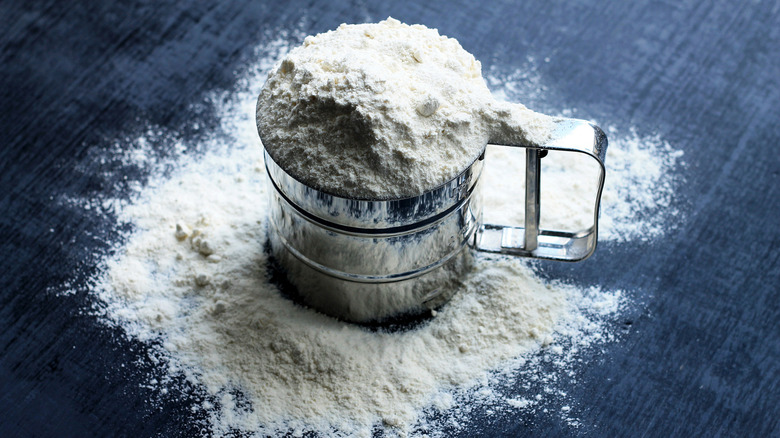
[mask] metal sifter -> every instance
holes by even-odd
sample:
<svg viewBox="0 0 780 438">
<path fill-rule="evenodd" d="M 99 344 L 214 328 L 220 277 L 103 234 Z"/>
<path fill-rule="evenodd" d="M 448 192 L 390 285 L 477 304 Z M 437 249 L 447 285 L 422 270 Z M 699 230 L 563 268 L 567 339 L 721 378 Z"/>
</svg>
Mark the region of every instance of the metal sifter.
<svg viewBox="0 0 780 438">
<path fill-rule="evenodd" d="M 485 153 L 449 182 L 413 197 L 375 200 L 353 199 L 332 194 L 311 187 L 297 180 L 276 163 L 266 150 L 264 156 L 267 173 L 272 184 L 269 220 L 271 249 L 290 282 L 305 302 L 323 313 L 353 322 L 379 322 L 400 316 L 417 314 L 433 309 L 449 300 L 459 287 L 461 278 L 474 261 L 473 252 L 478 251 L 534 258 L 570 261 L 584 260 L 594 252 L 597 242 L 599 207 L 605 174 L 604 162 L 608 139 L 601 129 L 583 120 L 560 119 L 556 122 L 551 142 L 543 146 L 507 145 L 526 148 L 525 189 L 525 223 L 521 226 L 484 224 L 482 220 L 482 201 L 480 180 Z M 540 229 L 542 169 L 541 161 L 548 151 L 561 151 L 584 156 L 596 161 L 598 168 L 592 224 L 580 230 Z"/>
</svg>

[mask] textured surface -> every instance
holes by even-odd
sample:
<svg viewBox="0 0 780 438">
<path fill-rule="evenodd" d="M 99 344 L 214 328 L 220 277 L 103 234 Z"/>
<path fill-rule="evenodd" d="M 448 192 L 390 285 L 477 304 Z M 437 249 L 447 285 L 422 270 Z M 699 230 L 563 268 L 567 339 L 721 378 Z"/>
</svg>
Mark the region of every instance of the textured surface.
<svg viewBox="0 0 780 438">
<path fill-rule="evenodd" d="M 140 376 L 155 370 L 142 345 L 132 344 L 80 312 L 88 299 L 81 285 L 96 269 L 91 255 L 118 237 L 108 224 L 78 208 L 51 202 L 60 196 L 120 195 L 129 183 L 121 176 L 110 186 L 92 175 L 117 169 L 93 159 L 93 148 L 108 148 L 101 139 L 137 135 L 146 121 L 180 132 L 184 138 L 206 135 L 215 122 L 204 93 L 231 89 L 239 71 L 274 29 L 301 29 L 308 34 L 334 28 L 342 22 L 376 21 L 390 15 L 406 22 L 421 22 L 455 38 L 488 69 L 495 65 L 522 67 L 528 57 L 550 60 L 537 66 L 549 92 L 533 109 L 550 112 L 576 107 L 578 116 L 658 134 L 685 152 L 684 184 L 675 200 L 686 214 L 683 224 L 662 238 L 649 243 L 602 245 L 594 258 L 577 265 L 543 264 L 549 274 L 626 290 L 642 305 L 626 319 L 621 341 L 610 345 L 580 368 L 578 384 L 569 389 L 583 433 L 607 436 L 645 435 L 767 436 L 780 434 L 778 405 L 780 401 L 780 306 L 776 303 L 780 278 L 778 215 L 780 211 L 780 105 L 780 6 L 775 2 L 633 2 L 607 7 L 593 3 L 499 2 L 398 2 L 383 6 L 348 1 L 287 3 L 171 4 L 74 5 L 57 2 L 0 3 L 0 94 L 0 246 L 6 259 L 0 265 L 0 431 L 3 436 L 197 435 L 187 401 L 140 387 Z M 469 436 L 573 434 L 558 417 L 522 411 L 510 420 L 475 414 Z M 81 292 L 61 298 L 50 292 L 66 282 Z M 144 181 L 143 168 L 126 173 L 127 181 Z"/>
</svg>

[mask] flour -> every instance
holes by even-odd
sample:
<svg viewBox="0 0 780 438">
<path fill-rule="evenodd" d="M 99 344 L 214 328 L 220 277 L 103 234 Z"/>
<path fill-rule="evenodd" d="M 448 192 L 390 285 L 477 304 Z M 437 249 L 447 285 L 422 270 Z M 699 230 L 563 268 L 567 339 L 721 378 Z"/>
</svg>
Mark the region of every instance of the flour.
<svg viewBox="0 0 780 438">
<path fill-rule="evenodd" d="M 377 421 L 405 432 L 416 422 L 421 407 L 429 405 L 438 392 L 450 386 L 471 382 L 501 363 L 554 342 L 555 327 L 575 322 L 578 314 L 573 298 L 581 294 L 575 287 L 542 281 L 526 263 L 512 259 L 484 259 L 463 281 L 463 290 L 434 317 L 416 330 L 397 333 L 372 332 L 344 323 L 290 303 L 266 278 L 265 225 L 264 177 L 259 149 L 250 145 L 221 154 L 209 154 L 201 162 L 189 166 L 121 212 L 123 220 L 131 220 L 141 231 L 133 236 L 119 258 L 110 262 L 102 293 L 110 314 L 121 319 L 132 334 L 146 340 L 164 332 L 163 346 L 176 354 L 170 359 L 195 383 L 203 384 L 219 401 L 213 424 L 219 434 L 231 427 L 264 432 L 290 428 L 328 430 L 332 427 L 344 433 L 368 435 Z M 215 252 L 206 258 L 191 236 L 181 241 L 176 236 L 183 223 L 214 243 Z M 255 408 L 251 411 L 238 407 L 228 388 L 235 388 L 246 393 Z M 593 295 L 611 302 L 609 311 L 616 311 L 620 295 L 593 290 Z M 246 163 L 233 174 L 218 169 L 235 168 L 235 163 Z M 218 263 L 208 259 L 219 254 Z M 451 407 L 440 401 L 440 409 Z"/>
<path fill-rule="evenodd" d="M 290 174 L 310 186 L 346 197 L 384 199 L 417 195 L 453 179 L 481 154 L 487 142 L 542 143 L 549 138 L 552 119 L 529 110 L 521 105 L 494 101 L 482 77 L 480 63 L 457 42 L 421 25 L 410 26 L 390 18 L 377 24 L 342 25 L 337 30 L 306 38 L 302 46 L 294 49 L 270 74 L 258 100 L 257 120 L 261 137 L 272 158 Z"/>
<path fill-rule="evenodd" d="M 440 436 L 444 427 L 466 428 L 470 418 L 489 411 L 491 415 L 513 417 L 520 411 L 555 413 L 566 427 L 578 427 L 577 404 L 558 385 L 577 380 L 574 364 L 590 346 L 610 341 L 616 336 L 610 328 L 627 302 L 623 292 L 579 287 L 540 278 L 533 266 L 522 260 L 480 256 L 456 297 L 431 318 L 409 331 L 373 331 L 340 322 L 290 302 L 267 277 L 266 217 L 268 185 L 255 129 L 254 106 L 262 79 L 290 44 L 284 37 L 260 49 L 258 65 L 239 81 L 239 92 L 213 98 L 220 103 L 221 131 L 192 147 L 206 152 L 196 159 L 184 156 L 177 134 L 151 128 L 148 135 L 119 144 L 117 160 L 148 169 L 152 175 L 128 204 L 110 199 L 78 201 L 95 212 L 107 207 L 116 213 L 120 226 L 132 225 L 133 229 L 116 248 L 116 255 L 105 260 L 93 291 L 102 304 L 103 319 L 122 328 L 130 337 L 159 345 L 155 358 L 171 377 L 181 375 L 208 394 L 198 407 L 208 418 L 208 430 L 217 436 L 238 432 L 260 436 L 274 433 L 371 436 L 375 428 L 398 434 Z M 670 166 L 662 140 L 610 131 L 610 152 L 617 150 L 617 163 L 628 168 L 609 168 L 601 235 L 620 241 L 635 238 L 635 227 L 653 229 L 644 213 L 667 201 L 654 191 L 637 191 L 634 186 L 667 186 Z M 484 176 L 500 180 L 514 179 L 518 171 L 510 162 L 506 167 L 489 156 Z M 563 217 L 577 216 L 582 206 L 549 196 L 542 204 Z M 509 203 L 516 202 L 515 193 L 500 191 L 485 204 L 485 211 L 501 215 Z M 169 145 L 175 151 L 173 162 L 153 158 L 148 143 L 150 136 Z M 168 379 L 143 383 L 163 391 L 182 391 Z M 571 188 L 571 194 L 591 188 Z M 167 177 L 164 168 L 175 168 Z"/>
</svg>

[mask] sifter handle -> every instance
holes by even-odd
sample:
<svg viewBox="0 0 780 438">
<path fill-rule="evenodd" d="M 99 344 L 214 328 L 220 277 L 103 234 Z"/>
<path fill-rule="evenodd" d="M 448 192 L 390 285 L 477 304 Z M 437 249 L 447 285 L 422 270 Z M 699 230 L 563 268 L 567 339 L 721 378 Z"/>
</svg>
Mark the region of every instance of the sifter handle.
<svg viewBox="0 0 780 438">
<path fill-rule="evenodd" d="M 597 126 L 583 120 L 573 119 L 557 119 L 550 141 L 545 146 L 527 145 L 503 145 L 526 148 L 526 156 L 525 223 L 523 227 L 483 224 L 475 234 L 473 246 L 479 251 L 542 259 L 569 261 L 581 261 L 592 255 L 596 248 L 597 242 L 599 209 L 605 176 L 604 162 L 607 146 L 607 135 Z M 598 189 L 595 203 L 593 225 L 582 230 L 572 231 L 544 230 L 539 228 L 540 208 L 541 160 L 550 149 L 584 154 L 599 162 L 599 174 Z"/>
</svg>

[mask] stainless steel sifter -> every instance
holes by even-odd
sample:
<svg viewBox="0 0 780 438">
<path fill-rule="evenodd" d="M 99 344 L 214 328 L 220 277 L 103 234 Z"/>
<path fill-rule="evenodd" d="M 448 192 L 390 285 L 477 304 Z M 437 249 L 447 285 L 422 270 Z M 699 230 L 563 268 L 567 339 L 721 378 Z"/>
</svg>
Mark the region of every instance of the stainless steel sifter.
<svg viewBox="0 0 780 438">
<path fill-rule="evenodd" d="M 599 208 L 605 173 L 604 162 L 607 144 L 606 134 L 599 128 L 583 120 L 560 119 L 556 124 L 551 142 L 543 146 L 505 145 L 526 148 L 525 191 L 525 223 L 521 226 L 483 224 L 480 180 L 485 152 L 451 181 L 417 196 L 399 199 L 370 200 L 341 197 L 306 185 L 285 172 L 265 150 L 266 171 L 272 184 L 269 219 L 271 230 L 269 239 L 273 253 L 303 301 L 324 313 L 353 322 L 378 322 L 405 315 L 422 313 L 443 304 L 458 290 L 461 279 L 473 262 L 472 250 L 525 257 L 569 261 L 583 260 L 594 252 L 597 242 Z M 593 220 L 591 225 L 579 230 L 540 229 L 541 160 L 550 151 L 580 154 L 595 160 L 598 165 Z"/>
</svg>

